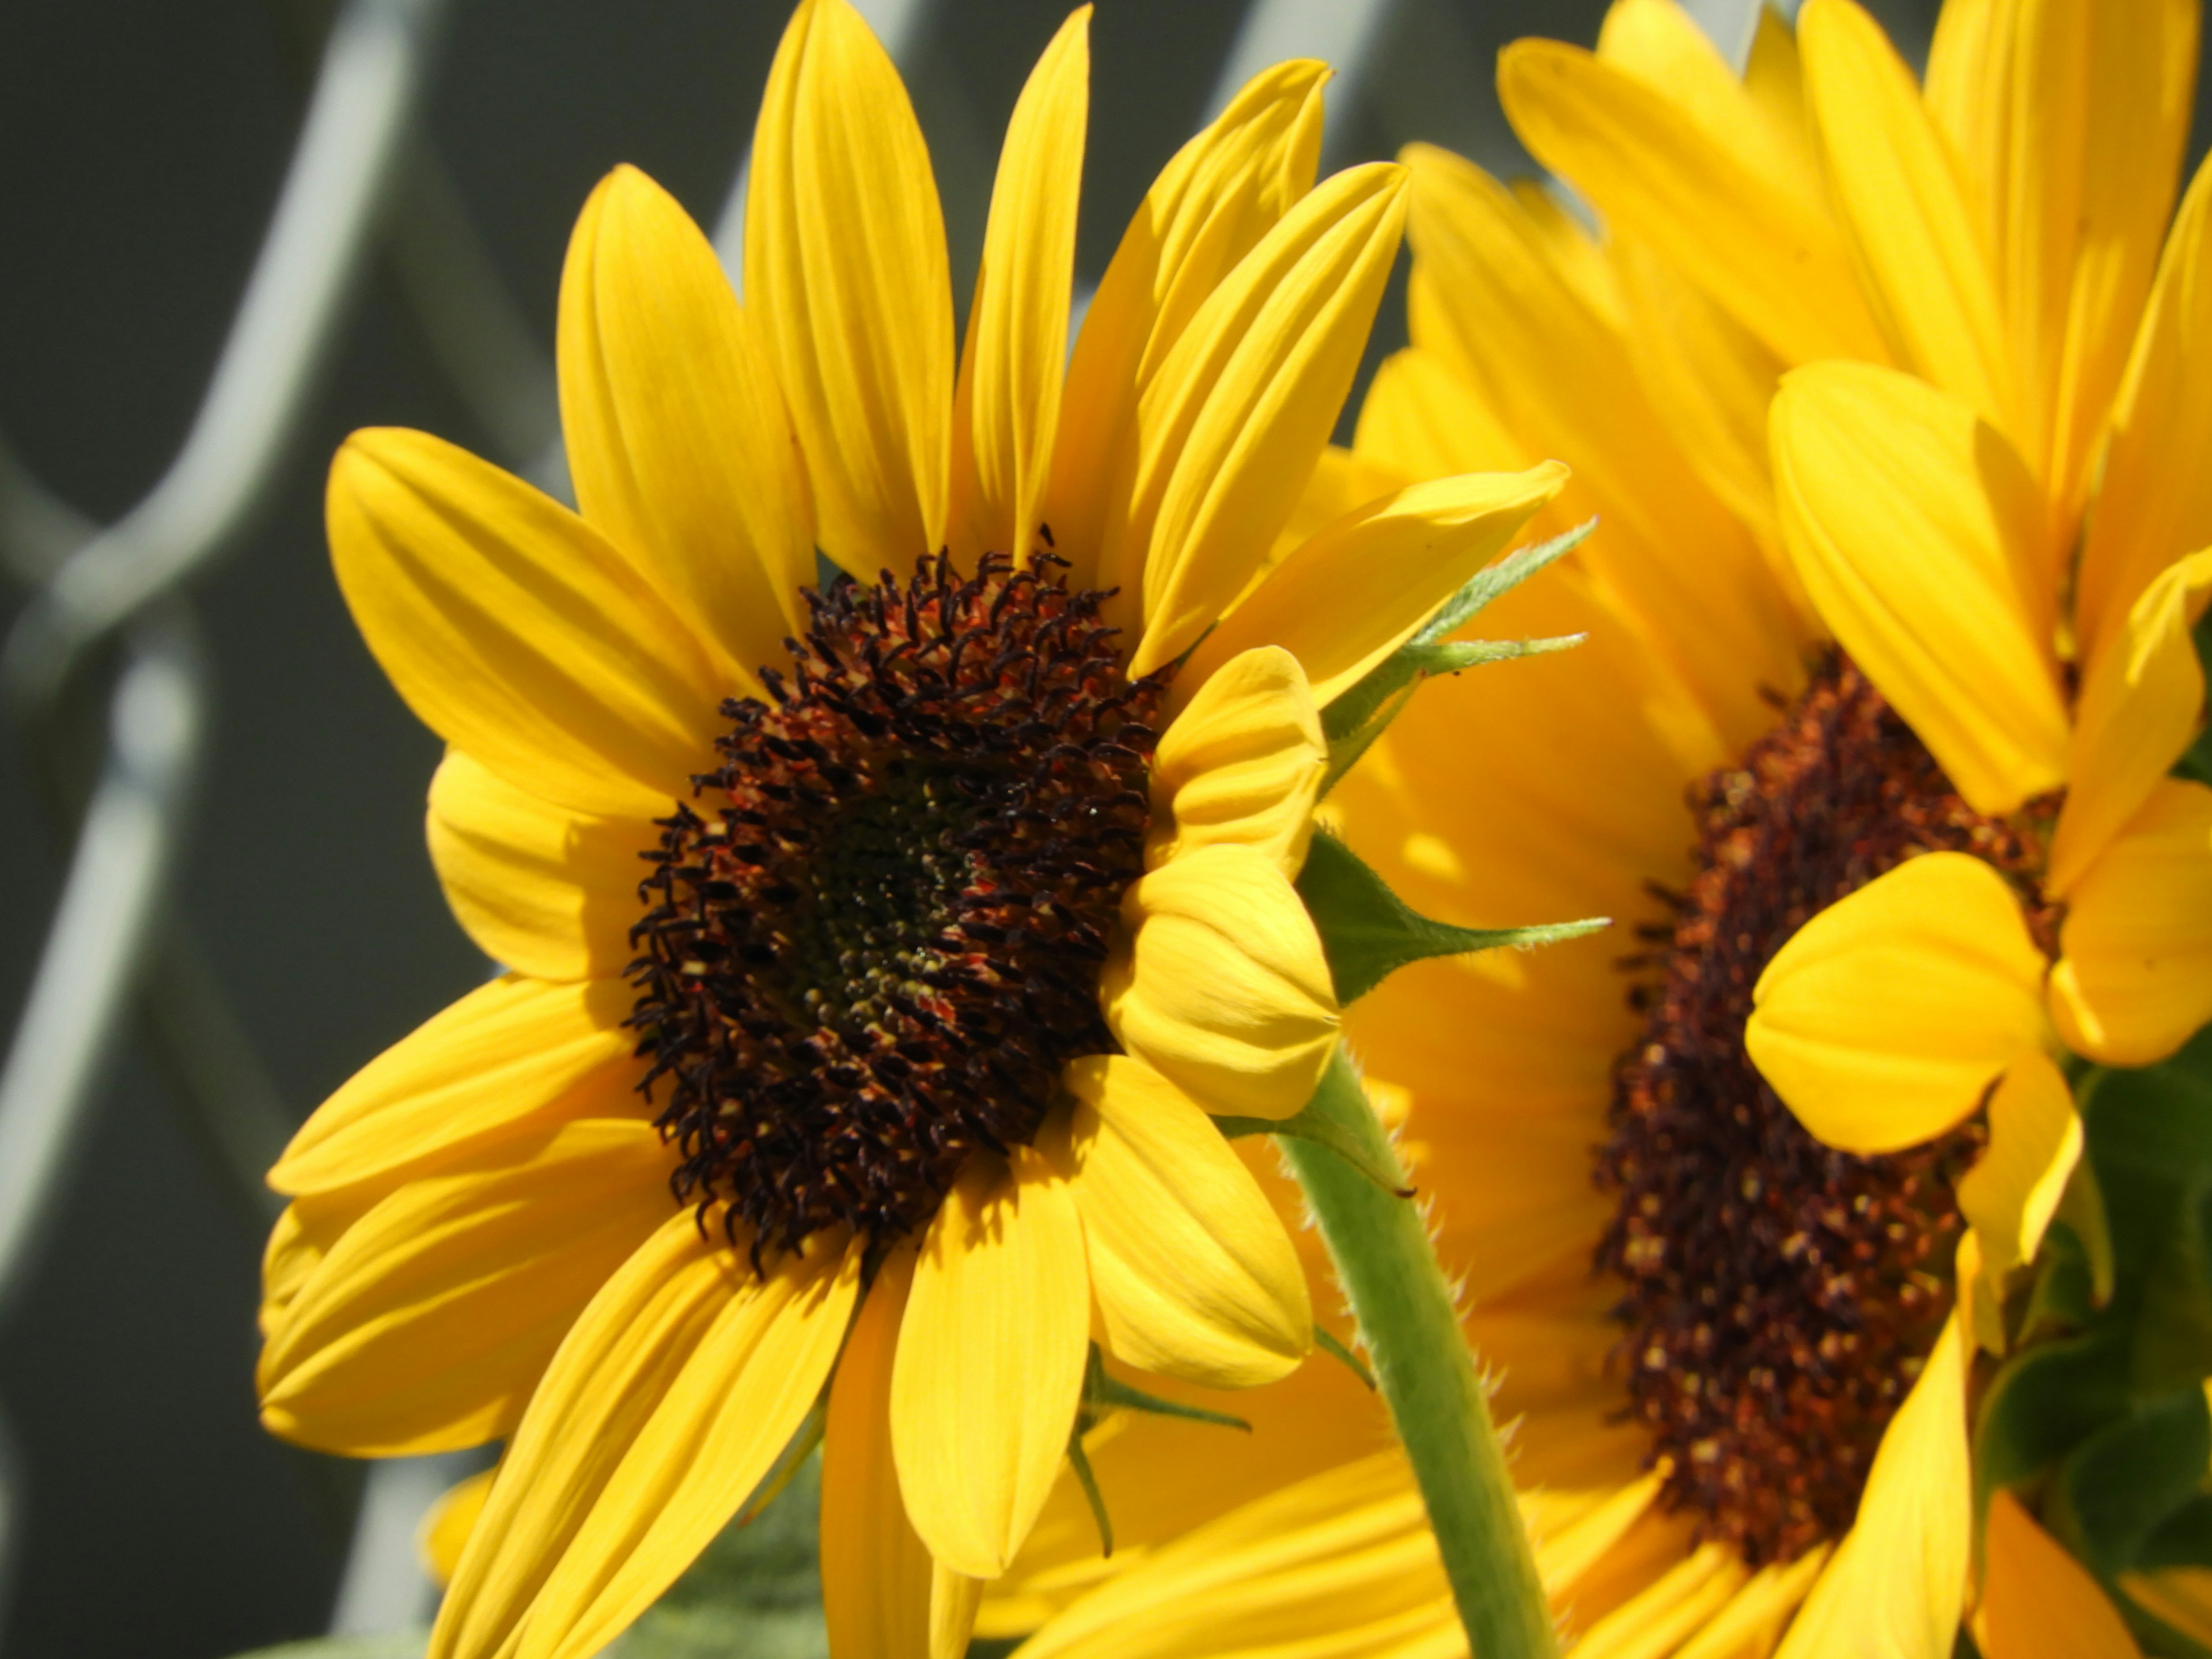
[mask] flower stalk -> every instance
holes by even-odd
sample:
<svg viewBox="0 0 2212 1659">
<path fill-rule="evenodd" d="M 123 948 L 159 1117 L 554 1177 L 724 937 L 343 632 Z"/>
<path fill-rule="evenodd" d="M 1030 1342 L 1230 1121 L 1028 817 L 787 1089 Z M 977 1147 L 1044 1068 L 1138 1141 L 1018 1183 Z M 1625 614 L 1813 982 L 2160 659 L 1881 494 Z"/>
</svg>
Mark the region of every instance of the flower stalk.
<svg viewBox="0 0 2212 1659">
<path fill-rule="evenodd" d="M 1316 1139 L 1285 1137 L 1278 1141 L 1303 1188 L 1354 1312 L 1378 1382 L 1417 1477 L 1471 1652 L 1486 1659 L 1552 1659 L 1559 1652 L 1554 1627 L 1486 1393 L 1461 1329 L 1453 1297 L 1418 1208 Z M 1392 1173 L 1399 1188 L 1408 1184 L 1387 1133 L 1369 1105 L 1352 1064 L 1340 1048 L 1307 1111 L 1359 1146 L 1364 1163 Z"/>
</svg>

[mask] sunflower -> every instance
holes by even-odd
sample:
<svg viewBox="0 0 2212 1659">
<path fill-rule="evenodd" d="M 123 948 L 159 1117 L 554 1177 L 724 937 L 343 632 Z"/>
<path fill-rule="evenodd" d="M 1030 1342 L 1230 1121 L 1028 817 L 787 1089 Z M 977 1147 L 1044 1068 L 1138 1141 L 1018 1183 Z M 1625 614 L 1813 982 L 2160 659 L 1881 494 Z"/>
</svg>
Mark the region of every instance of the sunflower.
<svg viewBox="0 0 2212 1659">
<path fill-rule="evenodd" d="M 1590 943 L 1408 969 L 1347 1013 L 1347 1037 L 1408 1109 L 1446 1260 L 1468 1271 L 1469 1339 L 1500 1370 L 1527 1488 L 1621 1518 L 1597 1561 L 1546 1575 L 1579 1656 L 1948 1655 L 1966 1618 L 1990 1656 L 2134 1651 L 2098 1583 L 2009 1496 L 1974 1516 L 1966 1411 L 1977 1347 L 2003 1349 L 2006 1276 L 2034 1256 L 2082 1150 L 2067 1057 L 2137 1066 L 2169 1054 L 2212 1013 L 2212 789 L 2168 775 L 2202 723 L 2205 687 L 2189 636 L 2212 574 L 2212 173 L 2199 173 L 2167 233 L 2195 63 L 2196 8 L 1950 2 L 1923 90 L 1850 0 L 1808 0 L 1795 34 L 1770 10 L 1740 81 L 1670 0 L 1618 0 L 1595 52 L 1523 41 L 1502 59 L 1504 101 L 1529 147 L 1589 195 L 1607 230 L 1595 240 L 1547 193 L 1415 147 L 1409 347 L 1377 374 L 1352 447 L 1316 476 L 1320 497 L 1551 453 L 1577 470 L 1550 514 L 1603 521 L 1559 576 L 1504 601 L 1494 623 L 1518 635 L 1587 634 L 1578 652 L 1428 688 L 1333 799 L 1349 836 L 1417 909 L 1474 926 L 1527 913 L 1629 918 L 1641 948 Z M 1278 1443 L 1282 1490 L 1191 1510 L 1143 1559 L 1057 1613 L 1024 1659 L 1245 1651 L 1235 1620 L 1259 1608 L 1307 1655 L 1451 1652 L 1462 1641 L 1417 1513 L 1386 1510 L 1411 1489 L 1340 1452 Z M 1039 1559 L 1047 1588 L 1076 1569 Z"/>
<path fill-rule="evenodd" d="M 1314 185 L 1323 68 L 1291 63 L 1262 74 L 1162 174 L 1118 249 L 1069 361 L 1065 348 L 1087 93 L 1087 8 L 1068 18 L 1013 111 L 957 367 L 943 229 L 925 149 L 895 67 L 845 0 L 805 0 L 776 54 L 755 137 L 742 306 L 693 222 L 640 173 L 618 169 L 586 204 L 563 271 L 556 345 L 576 512 L 425 434 L 356 433 L 331 468 L 327 524 L 341 588 L 399 695 L 450 746 L 429 791 L 429 848 L 456 916 L 504 972 L 374 1060 L 313 1114 L 270 1176 L 292 1201 L 270 1243 L 259 1382 L 265 1424 L 313 1447 L 374 1456 L 507 1442 L 434 1633 L 434 1655 L 594 1653 L 650 1603 L 791 1452 L 826 1438 L 822 1556 L 833 1639 L 842 1655 L 960 1650 L 982 1584 L 1007 1566 L 1063 1466 L 1102 1358 L 1219 1388 L 1264 1383 L 1297 1366 L 1312 1337 L 1305 1278 L 1279 1219 L 1207 1113 L 1282 1119 L 1304 1104 L 1334 1046 L 1339 1015 L 1316 934 L 1294 890 L 1327 752 L 1316 710 L 1397 647 L 1559 487 L 1563 468 L 1422 484 L 1374 501 L 1273 556 L 1352 379 L 1402 229 L 1403 169 L 1369 166 Z"/>
</svg>

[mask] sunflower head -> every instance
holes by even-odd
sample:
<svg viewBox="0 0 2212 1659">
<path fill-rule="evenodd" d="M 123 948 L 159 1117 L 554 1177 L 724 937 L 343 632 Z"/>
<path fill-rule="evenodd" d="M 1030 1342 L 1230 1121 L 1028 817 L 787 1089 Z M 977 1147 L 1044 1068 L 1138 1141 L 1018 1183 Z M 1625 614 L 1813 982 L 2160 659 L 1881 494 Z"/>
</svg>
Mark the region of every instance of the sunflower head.
<svg viewBox="0 0 2212 1659">
<path fill-rule="evenodd" d="M 1073 1057 L 1111 1048 L 1095 987 L 1124 890 L 1142 868 L 1153 716 L 1165 676 L 1128 677 L 1094 592 L 1071 592 L 1047 555 L 1021 571 L 994 553 L 962 581 L 946 560 L 925 558 L 912 579 L 809 592 L 811 628 L 793 648 L 791 673 L 763 671 L 769 697 L 729 700 L 722 765 L 666 820 L 643 888 L 651 907 L 635 927 L 636 1027 L 653 1062 L 640 1088 L 665 1100 L 658 1122 L 682 1154 L 676 1188 L 763 1244 L 793 1249 L 819 1228 L 843 1224 L 886 1243 L 927 1224 L 971 1152 L 1032 1142 Z"/>
</svg>

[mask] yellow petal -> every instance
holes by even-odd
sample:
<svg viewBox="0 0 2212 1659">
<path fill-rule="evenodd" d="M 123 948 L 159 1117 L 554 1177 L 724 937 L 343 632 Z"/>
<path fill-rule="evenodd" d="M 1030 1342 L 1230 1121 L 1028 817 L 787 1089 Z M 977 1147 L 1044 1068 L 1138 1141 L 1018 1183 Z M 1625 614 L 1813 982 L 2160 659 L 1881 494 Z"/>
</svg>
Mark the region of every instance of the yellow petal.
<svg viewBox="0 0 2212 1659">
<path fill-rule="evenodd" d="M 1085 316 L 1070 363 L 1046 509 L 1060 554 L 1071 562 L 1071 586 L 1110 587 L 1124 580 L 1119 568 L 1102 568 L 1102 552 L 1125 544 L 1135 459 L 1139 402 L 1203 301 L 1314 182 L 1322 131 L 1322 88 L 1330 71 L 1318 62 L 1292 59 L 1255 76 L 1208 128 L 1188 143 L 1161 172 L 1124 234 Z"/>
<path fill-rule="evenodd" d="M 1796 1611 L 1827 1561 L 1831 1547 L 1823 1544 L 1787 1565 L 1770 1565 L 1753 1576 L 1692 1639 L 1676 1650 L 1672 1659 L 1747 1659 L 1747 1656 L 1771 1651 L 1784 1624 Z"/>
<path fill-rule="evenodd" d="M 1206 299 L 1147 388 L 1139 409 L 1139 446 L 1128 548 L 1142 556 L 1125 562 L 1118 580 L 1142 586 L 1144 623 L 1131 667 L 1144 673 L 1182 654 L 1241 592 L 1291 513 L 1333 428 L 1355 373 L 1403 230 L 1406 191 L 1403 169 L 1379 162 L 1339 173 L 1301 199 Z"/>
<path fill-rule="evenodd" d="M 621 981 L 550 984 L 510 976 L 488 984 L 460 999 L 365 1066 L 308 1118 L 267 1177 L 274 1189 L 292 1195 L 327 1192 L 374 1179 L 392 1182 L 493 1141 L 575 1117 L 619 1115 L 643 1107 L 634 1090 L 641 1073 L 634 1058 L 635 1036 L 622 1026 L 634 999 Z"/>
<path fill-rule="evenodd" d="M 1419 484 L 1365 505 L 1321 531 L 1289 556 L 1200 646 L 1179 678 L 1197 682 L 1240 652 L 1265 645 L 1281 646 L 1304 664 L 1316 702 L 1326 706 L 1407 640 L 1450 595 L 1499 553 L 1534 514 L 1557 495 L 1568 474 L 1562 464 L 1547 461 L 1523 472 L 1474 474 Z"/>
<path fill-rule="evenodd" d="M 961 367 L 952 432 L 952 523 L 960 553 L 1000 550 L 1023 560 L 1030 553 L 1041 515 L 1060 414 L 1088 100 L 1090 5 L 1072 12 L 1037 62 L 1014 109 L 1002 150 L 969 319 L 969 341 Z"/>
<path fill-rule="evenodd" d="M 690 796 L 691 775 L 711 763 L 722 695 L 694 637 L 615 550 L 582 521 L 538 491 L 458 448 L 423 434 L 389 428 L 356 432 L 333 460 L 326 501 L 329 537 L 339 584 L 372 651 L 417 717 L 512 783 L 578 811 L 641 817 L 665 816 L 675 799 Z"/>
<path fill-rule="evenodd" d="M 441 1495 L 424 1517 L 417 1533 L 418 1553 L 434 1580 L 441 1589 L 450 1583 L 460 1555 L 480 1516 L 497 1470 L 489 1468 L 464 1480 Z"/>
<path fill-rule="evenodd" d="M 1124 900 L 1123 917 L 1132 936 L 1110 958 L 1101 982 L 1109 1023 L 1125 1049 L 1170 1079 L 1210 1113 L 1284 1118 L 1300 1111 L 1317 1085 L 1336 1039 L 1338 1018 L 1332 980 L 1313 923 L 1290 882 L 1266 855 L 1247 847 L 1216 844 L 1180 856 L 1133 884 Z"/>
<path fill-rule="evenodd" d="M 1747 1583 L 1751 1574 L 1739 1555 L 1724 1545 L 1710 1540 L 1590 1626 L 1574 1647 L 1577 1659 L 1658 1659 L 1716 1617 Z"/>
<path fill-rule="evenodd" d="M 645 819 L 581 814 L 515 787 L 459 750 L 450 750 L 431 781 L 427 825 L 430 854 L 450 906 L 477 945 L 494 960 L 535 978 L 559 981 L 618 976 L 635 955 L 629 930 L 644 913 L 637 886 L 647 869 L 641 854 L 659 843 L 660 830 Z"/>
<path fill-rule="evenodd" d="M 1956 1320 L 1948 1323 L 1907 1398 L 1883 1433 L 1854 1522 L 1789 1631 L 1776 1659 L 1844 1659 L 1856 1655 L 1881 1655 L 1885 1659 L 1948 1659 L 1954 1651 L 1966 1587 L 1972 1529 L 1972 1494 L 1966 1410 L 1965 1345 Z"/>
<path fill-rule="evenodd" d="M 1984 1154 L 1957 1184 L 1959 1209 L 1978 1236 L 1990 1297 L 1976 1296 L 1977 1332 L 1991 1352 L 2002 1352 L 2004 1345 L 2002 1319 L 1990 1320 L 2004 1292 L 2006 1275 L 2033 1261 L 2083 1148 L 2083 1133 L 2069 1086 L 2055 1064 L 2041 1051 L 2028 1051 L 2012 1064 L 1989 1100 L 1990 1146 Z"/>
<path fill-rule="evenodd" d="M 951 285 L 941 210 L 925 143 L 896 66 L 848 0 L 801 0 L 780 43 L 756 127 L 746 217 L 744 295 L 763 332 L 805 454 L 823 552 L 863 580 L 887 568 L 902 575 L 944 543 L 953 368 Z"/>
<path fill-rule="evenodd" d="M 1353 448 L 1356 455 L 1412 479 L 1440 478 L 1462 473 L 1523 471 L 1533 459 L 1501 416 L 1484 401 L 1477 389 L 1433 349 L 1413 345 L 1390 355 L 1378 367 L 1360 408 Z M 1345 504 L 1344 511 L 1362 504 L 1377 491 Z M 1329 514 L 1323 523 L 1342 515 Z"/>
<path fill-rule="evenodd" d="M 902 1245 L 889 1254 L 867 1291 L 841 1356 L 830 1391 L 824 1440 L 819 1534 L 823 1604 L 831 1651 L 840 1659 L 928 1659 L 932 1559 L 907 1518 L 891 1452 L 890 1404 L 893 1361 L 915 1266 L 915 1249 Z"/>
<path fill-rule="evenodd" d="M 2124 1573 L 2118 1582 L 2130 1599 L 2200 1645 L 2212 1646 L 2212 1568 L 2182 1566 Z"/>
<path fill-rule="evenodd" d="M 262 1353 L 257 1378 L 264 1427 L 294 1443 L 354 1456 L 400 1455 L 477 1445 L 511 1432 L 552 1354 L 587 1301 L 671 1213 L 669 1152 L 653 1125 L 638 1120 L 588 1120 L 566 1125 L 522 1158 L 487 1170 L 421 1180 L 400 1188 L 347 1230 L 299 1290 Z"/>
<path fill-rule="evenodd" d="M 1244 1388 L 1274 1381 L 1297 1367 L 1312 1345 L 1312 1319 L 1304 1272 L 1283 1226 L 1258 1184 L 1206 1114 L 1159 1073 L 1127 1055 L 1101 1055 L 1075 1060 L 1066 1069 L 1065 1085 L 1076 1099 L 1066 1152 L 1088 1252 L 1091 1277 L 1113 1353 L 1142 1369 L 1218 1388 Z"/>
<path fill-rule="evenodd" d="M 639 170 L 622 166 L 599 184 L 578 221 L 562 276 L 557 346 L 562 423 L 578 507 L 716 651 L 729 690 L 759 695 L 758 668 L 786 662 L 783 639 L 805 632 L 807 617 L 798 590 L 815 580 L 812 517 L 790 421 L 756 325 L 742 311 L 710 244 L 679 204 Z"/>
<path fill-rule="evenodd" d="M 1279 647 L 1264 647 L 1239 653 L 1211 674 L 1161 737 L 1152 765 L 1153 827 L 1148 838 L 1147 863 L 1155 866 L 1198 847 L 1224 843 L 1249 846 L 1264 854 L 1291 879 L 1301 870 L 1311 833 L 1313 811 L 1328 756 L 1319 716 L 1298 659 Z"/>
<path fill-rule="evenodd" d="M 1425 145 L 1402 152 L 1415 178 L 1410 234 L 1416 257 L 1407 295 L 1416 343 L 1446 357 L 1534 455 L 1559 457 L 1575 470 L 1552 514 L 1571 523 L 1597 515 L 1603 527 L 1575 556 L 1637 616 L 1656 654 L 1692 693 L 1711 732 L 1706 748 L 1717 757 L 1735 752 L 1773 721 L 1759 688 L 1792 685 L 1802 672 L 1793 622 L 1753 537 L 1702 484 L 1648 396 L 1626 333 L 1586 300 L 1581 284 L 1553 258 L 1553 243 L 1514 194 L 1474 165 Z"/>
<path fill-rule="evenodd" d="M 2118 1611 L 2078 1560 L 2039 1525 L 2012 1492 L 2000 1489 L 1990 1502 L 1986 1522 L 1984 1573 L 1981 1601 L 1973 1622 L 1984 1659 L 2140 1659 L 2140 1652 Z"/>
<path fill-rule="evenodd" d="M 859 1290 L 860 1250 L 821 1233 L 757 1276 L 745 1260 L 745 1243 L 726 1243 L 719 1217 L 696 1218 L 688 1209 L 666 1221 L 594 1298 L 554 1358 L 514 1439 L 440 1613 L 428 1650 L 438 1659 L 501 1652 L 525 1659 L 580 1659 L 599 1651 L 654 1600 L 722 1528 L 773 1463 L 826 1383 Z"/>
<path fill-rule="evenodd" d="M 2173 225 L 2115 407 L 2102 479 L 2085 534 L 2079 579 L 2075 629 L 2086 649 L 2094 651 L 2123 627 L 2137 597 L 2161 570 L 2190 550 L 2212 544 L 2212 468 L 2203 467 L 2195 436 L 2212 428 L 2212 166 L 2200 167 Z"/>
<path fill-rule="evenodd" d="M 1792 561 L 1821 617 L 1978 811 L 2001 814 L 2063 781 L 2069 729 L 2051 654 L 2051 588 L 2038 577 L 2047 555 L 2046 525 L 2039 495 L 2005 441 L 1962 404 L 1911 377 L 1869 366 L 1828 363 L 1786 375 L 1771 413 L 1775 471 L 1784 534 Z"/>
<path fill-rule="evenodd" d="M 932 1566 L 927 1646 L 928 1659 L 963 1659 L 969 1650 L 987 1582 L 956 1571 L 939 1562 Z"/>
<path fill-rule="evenodd" d="M 2053 497 L 2071 521 L 2122 370 L 2172 204 L 2197 54 L 2197 9 L 2191 0 L 2117 6 L 2074 0 L 2037 3 L 1956 3 L 1942 9 L 1929 56 L 1926 102 L 1985 219 L 1985 241 L 1996 253 L 2016 359 L 2029 371 L 2023 390 L 2037 406 L 2033 449 L 2045 455 Z"/>
<path fill-rule="evenodd" d="M 1836 1149 L 1865 1155 L 1901 1150 L 1944 1133 L 1974 1110 L 1991 1080 L 2045 1040 L 2041 990 L 2046 963 L 2028 934 L 2016 896 L 1993 868 L 1967 854 L 1942 851 L 1913 858 L 1816 915 L 1777 952 L 1758 981 L 1743 1041 L 1753 1062 L 1811 1133 Z"/>
<path fill-rule="evenodd" d="M 2212 788 L 2166 778 L 2156 783 L 2141 809 L 2072 888 L 2060 936 L 2061 958 L 2051 978 L 2051 1010 L 2061 1034 L 2074 1050 L 2103 1064 L 2138 1066 L 2164 1060 L 2212 1016 Z"/>
<path fill-rule="evenodd" d="M 1758 164 L 1757 153 L 1731 148 L 1718 133 L 1630 70 L 1559 41 L 1526 39 L 1499 54 L 1498 89 L 1516 131 L 1534 155 L 1585 192 L 1619 230 L 1659 250 L 1786 362 L 1834 356 L 1884 358 L 1884 346 L 1861 296 L 1843 240 L 1813 193 Z"/>
<path fill-rule="evenodd" d="M 2114 835 L 2118 834 L 2192 741 L 2203 716 L 2206 686 L 2191 631 L 2212 584 L 2212 549 L 2176 562 L 2151 583 L 2131 609 L 2128 629 L 2091 656 L 2075 720 L 2068 768 L 2069 792 L 2053 840 L 2045 886 L 2055 894 L 2067 894 Z"/>
<path fill-rule="evenodd" d="M 1004 1572 L 1036 1518 L 1064 1460 L 1087 1358 L 1091 1303 L 1079 1210 L 1065 1177 L 1036 1149 L 1014 1146 L 1007 1162 L 978 1152 L 929 1226 L 900 1332 L 890 1393 L 891 1444 L 908 1516 L 938 1564 L 971 1577 L 993 1578 Z"/>
<path fill-rule="evenodd" d="M 2008 353 L 1997 288 L 1943 139 L 1930 122 L 1912 76 L 1878 26 L 1853 0 L 1808 0 L 1797 23 L 1808 107 L 1832 199 L 1850 240 L 1862 283 L 1899 363 L 1948 392 L 2008 435 L 2021 432 L 2019 396 Z"/>
</svg>

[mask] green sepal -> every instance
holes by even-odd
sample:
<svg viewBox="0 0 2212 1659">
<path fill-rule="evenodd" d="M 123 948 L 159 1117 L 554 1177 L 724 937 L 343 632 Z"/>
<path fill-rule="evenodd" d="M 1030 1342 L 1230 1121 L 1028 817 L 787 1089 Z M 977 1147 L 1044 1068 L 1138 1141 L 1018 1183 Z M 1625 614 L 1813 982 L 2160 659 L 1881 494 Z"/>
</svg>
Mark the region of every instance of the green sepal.
<svg viewBox="0 0 2212 1659">
<path fill-rule="evenodd" d="M 1323 831 L 1316 831 L 1297 887 L 1319 933 L 1340 1005 L 1349 1005 L 1400 968 L 1419 960 L 1505 947 L 1523 948 L 1578 937 L 1610 925 L 1606 918 L 1513 928 L 1468 929 L 1433 921 L 1409 908 L 1380 877 L 1342 842 Z"/>
<path fill-rule="evenodd" d="M 1340 1341 L 1325 1328 L 1316 1324 L 1314 1329 L 1316 1346 L 1349 1368 L 1370 1392 L 1376 1391 L 1378 1385 L 1373 1373 L 1352 1349 Z"/>
<path fill-rule="evenodd" d="M 1404 708 L 1421 679 L 1500 659 L 1561 650 L 1581 641 L 1583 635 L 1517 641 L 1449 641 L 1449 636 L 1492 601 L 1566 554 L 1595 527 L 1594 519 L 1549 541 L 1516 551 L 1471 577 L 1408 641 L 1330 703 L 1322 714 L 1330 761 L 1321 791 L 1325 795 Z"/>
<path fill-rule="evenodd" d="M 1109 1559 L 1114 1552 L 1114 1540 L 1110 1518 L 1082 1442 L 1084 1425 L 1080 1417 L 1071 1431 L 1067 1449 L 1067 1455 L 1091 1512 L 1101 1538 L 1102 1555 Z"/>
<path fill-rule="evenodd" d="M 2000 1370 L 1984 1397 L 1975 1426 L 1972 1462 L 1976 1488 L 1974 1510 L 1979 1516 L 1995 1491 L 2030 1481 L 2057 1462 L 2073 1446 L 2126 1407 L 2124 1334 L 2111 1328 L 2020 1352 Z"/>
<path fill-rule="evenodd" d="M 2201 1387 L 2184 1389 L 2110 1422 L 2076 1447 L 2061 1467 L 2045 1502 L 2045 1518 L 2051 1529 L 2098 1574 L 2107 1580 L 2139 1564 L 2148 1543 L 2197 1496 L 2197 1485 L 2212 1457 L 2212 1422 Z"/>
<path fill-rule="evenodd" d="M 1250 1423 L 1242 1418 L 1172 1401 L 1139 1390 L 1106 1372 L 1099 1346 L 1094 1341 L 1090 1347 L 1082 1394 L 1082 1407 L 1094 1420 L 1104 1410 L 1119 1408 L 1234 1429 L 1248 1433 L 1253 1430 Z"/>
<path fill-rule="evenodd" d="M 1370 1156 L 1366 1148 L 1334 1118 L 1317 1111 L 1311 1103 L 1294 1116 L 1280 1120 L 1227 1115 L 1215 1117 L 1213 1121 L 1225 1138 L 1235 1139 L 1253 1134 L 1286 1136 L 1323 1147 L 1376 1187 L 1397 1198 L 1410 1198 L 1415 1190 L 1404 1182 L 1403 1172 L 1394 1165 L 1382 1165 Z"/>
<path fill-rule="evenodd" d="M 2057 1340 L 2092 1323 L 2100 1305 L 2094 1272 L 2088 1254 L 2071 1225 L 2055 1219 L 2045 1235 L 2036 1274 L 2014 1334 L 2014 1347 Z"/>
</svg>

